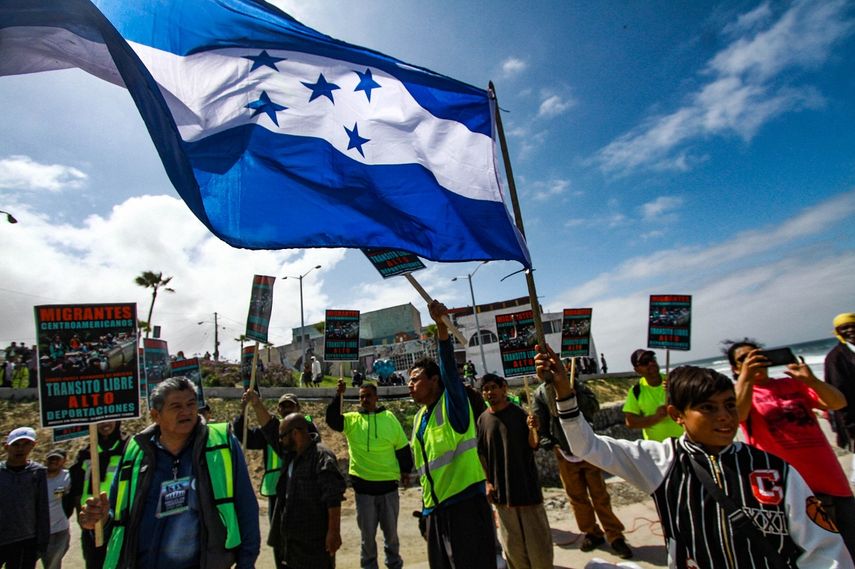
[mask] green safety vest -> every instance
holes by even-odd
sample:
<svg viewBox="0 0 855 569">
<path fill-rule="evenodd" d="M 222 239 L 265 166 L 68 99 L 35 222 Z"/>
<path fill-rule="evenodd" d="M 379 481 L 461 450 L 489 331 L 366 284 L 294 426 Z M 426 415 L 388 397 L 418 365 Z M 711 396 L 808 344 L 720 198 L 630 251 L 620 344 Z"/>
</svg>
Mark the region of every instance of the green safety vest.
<svg viewBox="0 0 855 569">
<path fill-rule="evenodd" d="M 225 548 L 232 549 L 242 544 L 234 498 L 233 460 L 229 440 L 227 423 L 207 424 L 208 434 L 205 450 L 205 457 L 214 497 L 214 502 L 227 533 Z M 116 497 L 114 524 L 107 551 L 104 569 L 115 569 L 118 564 L 124 544 L 124 533 L 128 523 L 127 518 L 131 507 L 137 498 L 140 469 L 144 453 L 134 438 L 130 438 L 121 461 L 119 482 Z"/>
<path fill-rule="evenodd" d="M 110 489 L 121 459 L 121 454 L 114 454 L 110 456 L 106 472 L 102 474 L 102 479 L 99 487 L 101 492 L 109 494 Z M 90 471 L 91 464 L 89 460 L 85 460 L 83 463 L 84 484 L 81 496 L 80 503 L 81 509 L 85 504 L 86 500 L 91 496 L 91 491 L 90 486 L 91 482 Z M 124 443 L 120 437 L 108 451 L 110 452 L 115 451 L 118 446 Z M 97 448 L 99 456 L 103 451 L 99 443 Z"/>
<path fill-rule="evenodd" d="M 412 440 L 414 452 L 414 462 L 423 491 L 424 508 L 433 508 L 472 485 L 485 480 L 485 475 L 477 454 L 477 438 L 474 418 L 470 405 L 469 412 L 469 426 L 465 434 L 456 433 L 446 415 L 446 394 L 444 391 L 428 420 L 424 435 L 424 447 L 419 439 L 417 434 L 427 408 L 423 406 L 415 416 Z"/>
<path fill-rule="evenodd" d="M 272 446 L 268 445 L 265 450 L 266 456 L 264 473 L 262 479 L 260 490 L 260 494 L 265 497 L 271 497 L 276 495 L 276 489 L 281 472 L 280 472 L 282 463 L 281 459 Z M 312 423 L 312 416 L 307 414 L 305 418 L 308 423 Z"/>
<path fill-rule="evenodd" d="M 265 462 L 265 470 L 262 478 L 260 492 L 262 496 L 269 497 L 276 495 L 276 488 L 280 475 L 281 467 L 282 463 L 280 458 L 274 448 L 268 445 L 265 450 L 266 459 Z"/>
</svg>

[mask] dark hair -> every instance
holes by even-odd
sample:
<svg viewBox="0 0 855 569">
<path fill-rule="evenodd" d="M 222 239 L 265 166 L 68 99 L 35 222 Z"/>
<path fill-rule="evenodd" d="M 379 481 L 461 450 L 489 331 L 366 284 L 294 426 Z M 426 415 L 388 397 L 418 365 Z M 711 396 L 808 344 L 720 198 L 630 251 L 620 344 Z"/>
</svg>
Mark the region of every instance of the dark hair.
<svg viewBox="0 0 855 569">
<path fill-rule="evenodd" d="M 437 363 L 431 358 L 426 357 L 417 361 L 410 367 L 408 371 L 410 372 L 416 368 L 420 368 L 424 370 L 428 378 L 436 376 L 440 376 L 440 369 Z"/>
<path fill-rule="evenodd" d="M 685 365 L 674 368 L 667 376 L 669 403 L 682 412 L 688 408 L 704 402 L 714 395 L 724 391 L 734 391 L 734 384 L 730 378 L 712 369 Z"/>
<path fill-rule="evenodd" d="M 735 353 L 737 349 L 748 346 L 753 349 L 757 349 L 762 347 L 762 344 L 752 338 L 745 337 L 740 340 L 733 340 L 727 339 L 722 341 L 721 343 L 723 347 L 722 351 L 727 357 L 731 367 L 736 367 L 737 363 L 735 360 Z"/>
<path fill-rule="evenodd" d="M 157 410 L 158 412 L 162 411 L 167 397 L 171 392 L 188 391 L 192 391 L 198 398 L 198 393 L 195 385 L 189 378 L 182 376 L 175 376 L 162 381 L 155 386 L 150 395 L 151 408 Z"/>
<path fill-rule="evenodd" d="M 359 386 L 359 390 L 366 389 L 372 391 L 374 395 L 377 395 L 377 387 L 375 384 L 367 383 Z"/>
<path fill-rule="evenodd" d="M 479 383 L 480 388 L 483 389 L 484 384 L 489 383 L 495 383 L 497 386 L 502 387 L 507 385 L 507 380 L 503 377 L 492 373 L 488 373 L 483 375 Z"/>
</svg>

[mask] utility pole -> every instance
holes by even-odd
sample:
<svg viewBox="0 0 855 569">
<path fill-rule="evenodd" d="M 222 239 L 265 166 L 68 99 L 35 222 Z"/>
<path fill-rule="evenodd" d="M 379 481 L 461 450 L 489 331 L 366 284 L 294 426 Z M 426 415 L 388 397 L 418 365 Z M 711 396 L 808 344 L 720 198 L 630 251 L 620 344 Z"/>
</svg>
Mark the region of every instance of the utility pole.
<svg viewBox="0 0 855 569">
<path fill-rule="evenodd" d="M 214 316 L 215 333 L 214 336 L 215 347 L 214 354 L 214 360 L 219 362 L 219 347 L 220 343 L 218 339 L 218 328 L 219 330 L 218 321 L 218 313 L 215 311 Z"/>
</svg>

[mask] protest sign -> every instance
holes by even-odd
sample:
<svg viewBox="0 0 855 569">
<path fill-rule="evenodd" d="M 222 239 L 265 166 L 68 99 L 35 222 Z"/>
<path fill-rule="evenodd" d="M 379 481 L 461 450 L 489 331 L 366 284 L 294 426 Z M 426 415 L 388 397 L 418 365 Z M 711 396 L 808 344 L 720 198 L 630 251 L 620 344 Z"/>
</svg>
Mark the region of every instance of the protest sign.
<svg viewBox="0 0 855 569">
<path fill-rule="evenodd" d="M 254 275 L 250 303 L 245 336 L 263 343 L 268 343 L 268 331 L 270 319 L 272 311 L 273 293 L 273 286 L 275 282 L 275 277 L 259 275 Z"/>
<path fill-rule="evenodd" d="M 648 340 L 647 347 L 653 349 L 657 348 L 675 350 L 690 350 L 691 308 L 691 295 L 651 295 L 649 309 Z"/>
<path fill-rule="evenodd" d="M 591 328 L 592 308 L 577 308 L 575 309 L 563 309 L 563 315 L 561 341 L 561 351 L 560 356 L 564 358 L 584 356 L 589 356 Z"/>
<path fill-rule="evenodd" d="M 534 358 L 535 354 L 536 336 L 533 314 L 531 310 L 513 313 L 496 315 L 495 317 L 504 377 L 510 377 L 535 374 Z"/>
<path fill-rule="evenodd" d="M 34 307 L 40 358 L 39 367 L 39 396 L 41 423 L 42 427 L 51 427 L 92 424 L 103 421 L 135 418 L 140 415 L 140 389 L 138 361 L 136 304 L 131 303 L 63 305 L 44 305 Z"/>
<path fill-rule="evenodd" d="M 244 390 L 249 389 L 251 380 L 253 363 L 256 349 L 255 345 L 248 345 L 243 348 L 241 356 L 240 375 Z"/>
<path fill-rule="evenodd" d="M 202 383 L 201 368 L 199 358 L 194 357 L 187 359 L 177 359 L 171 362 L 171 373 L 173 377 L 184 376 L 191 380 L 197 388 L 197 400 L 199 408 L 204 406 L 205 401 Z"/>
<path fill-rule="evenodd" d="M 385 248 L 367 248 L 361 250 L 384 279 L 414 272 L 426 268 L 418 256 L 407 251 Z"/>
<path fill-rule="evenodd" d="M 326 310 L 325 317 L 324 346 L 324 360 L 329 361 L 357 361 L 359 354 L 359 334 L 360 314 L 359 310 Z"/>
<path fill-rule="evenodd" d="M 141 391 L 146 398 L 158 383 L 170 377 L 170 366 L 168 348 L 167 342 L 163 340 L 150 338 L 145 338 L 143 341 L 143 375 L 144 381 L 142 381 Z"/>
<path fill-rule="evenodd" d="M 59 427 L 52 429 L 52 439 L 54 443 L 62 442 L 85 437 L 89 434 L 89 428 L 85 425 L 77 425 L 79 426 L 65 427 Z"/>
</svg>

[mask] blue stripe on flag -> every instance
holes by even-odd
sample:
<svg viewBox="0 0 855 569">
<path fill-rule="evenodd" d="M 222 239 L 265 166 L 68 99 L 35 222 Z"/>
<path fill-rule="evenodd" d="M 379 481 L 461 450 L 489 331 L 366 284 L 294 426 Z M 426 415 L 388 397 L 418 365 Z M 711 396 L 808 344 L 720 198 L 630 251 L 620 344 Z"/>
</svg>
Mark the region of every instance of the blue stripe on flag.
<svg viewBox="0 0 855 569">
<path fill-rule="evenodd" d="M 431 172 L 417 164 L 378 166 L 364 165 L 337 152 L 325 140 L 274 133 L 254 125 L 245 125 L 184 145 L 204 193 L 211 230 L 219 235 L 233 234 L 243 227 L 252 227 L 253 234 L 240 233 L 248 248 L 323 247 L 331 245 L 360 248 L 381 246 L 405 250 L 429 259 L 455 261 L 490 259 L 516 260 L 529 267 L 529 260 L 520 253 L 526 248 L 518 240 L 503 203 L 465 198 L 441 187 Z M 299 207 L 270 208 L 271 203 L 303 204 Z M 287 240 L 281 235 L 280 226 L 289 227 Z M 287 172 L 280 167 L 283 162 L 293 165 Z M 390 236 L 388 227 L 399 230 Z M 253 188 L 251 193 L 240 188 Z"/>
</svg>

